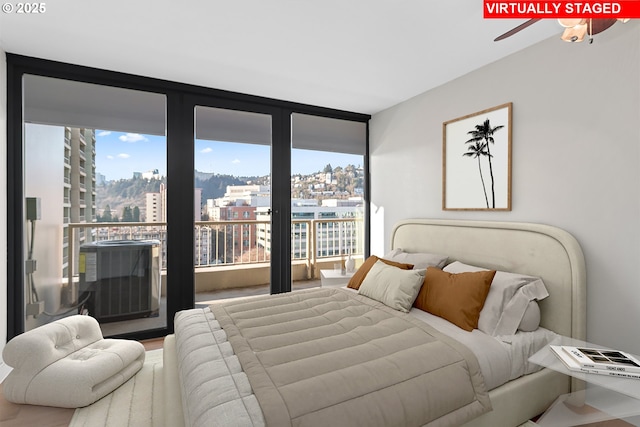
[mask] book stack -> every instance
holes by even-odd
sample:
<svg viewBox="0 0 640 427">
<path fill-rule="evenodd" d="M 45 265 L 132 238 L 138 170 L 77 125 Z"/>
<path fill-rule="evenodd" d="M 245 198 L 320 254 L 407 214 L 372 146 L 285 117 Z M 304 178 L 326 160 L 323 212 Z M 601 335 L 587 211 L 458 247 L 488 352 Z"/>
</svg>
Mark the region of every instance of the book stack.
<svg viewBox="0 0 640 427">
<path fill-rule="evenodd" d="M 553 352 L 563 363 L 569 370 L 586 373 L 612 376 L 622 378 L 640 379 L 640 361 L 631 354 L 615 350 L 568 346 L 561 346 L 551 345 L 550 347 Z"/>
</svg>

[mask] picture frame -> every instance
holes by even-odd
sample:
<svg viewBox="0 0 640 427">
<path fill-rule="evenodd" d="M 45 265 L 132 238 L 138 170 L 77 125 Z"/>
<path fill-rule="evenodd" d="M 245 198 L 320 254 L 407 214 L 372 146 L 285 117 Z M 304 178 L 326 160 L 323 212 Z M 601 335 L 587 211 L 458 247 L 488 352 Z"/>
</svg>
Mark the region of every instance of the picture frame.
<svg viewBox="0 0 640 427">
<path fill-rule="evenodd" d="M 512 134 L 512 103 L 510 102 L 454 119 L 443 123 L 443 179 L 442 210 L 511 211 L 511 156 Z"/>
</svg>

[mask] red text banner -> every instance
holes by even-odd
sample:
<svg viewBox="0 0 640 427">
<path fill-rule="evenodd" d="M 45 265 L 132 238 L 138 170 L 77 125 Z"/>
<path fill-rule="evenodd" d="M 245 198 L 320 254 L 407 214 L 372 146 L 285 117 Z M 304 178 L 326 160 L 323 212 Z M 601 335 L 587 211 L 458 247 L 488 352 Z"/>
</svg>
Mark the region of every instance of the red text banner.
<svg viewBox="0 0 640 427">
<path fill-rule="evenodd" d="M 484 18 L 493 19 L 547 18 L 551 19 L 564 18 L 571 18 L 592 19 L 605 18 L 609 19 L 616 18 L 640 18 L 640 0 L 626 0 L 610 2 L 598 1 L 583 1 L 579 2 L 561 1 L 506 1 L 484 0 Z"/>
</svg>

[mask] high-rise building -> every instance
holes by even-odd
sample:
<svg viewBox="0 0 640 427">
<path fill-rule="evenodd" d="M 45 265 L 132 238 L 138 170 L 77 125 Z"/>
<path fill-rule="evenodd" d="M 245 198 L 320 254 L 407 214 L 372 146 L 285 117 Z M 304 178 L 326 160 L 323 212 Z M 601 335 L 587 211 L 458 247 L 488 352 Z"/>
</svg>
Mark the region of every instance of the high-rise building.
<svg viewBox="0 0 640 427">
<path fill-rule="evenodd" d="M 159 192 L 153 193 L 146 193 L 145 196 L 146 222 L 166 222 L 167 214 L 167 189 L 165 184 L 160 184 Z M 202 189 L 196 188 L 194 191 L 194 221 L 201 221 L 201 199 Z"/>
<path fill-rule="evenodd" d="M 65 173 L 69 173 L 69 184 L 65 178 L 64 189 L 69 191 L 69 204 L 64 205 L 65 213 L 64 217 L 70 220 L 64 224 L 65 231 L 68 231 L 68 223 L 81 223 L 94 222 L 96 218 L 96 183 L 95 162 L 96 146 L 95 131 L 91 129 L 65 127 Z M 93 240 L 91 234 L 84 229 L 78 229 L 74 234 L 74 247 L 78 248 L 83 244 Z M 68 254 L 66 250 L 63 259 L 63 276 L 67 276 L 68 262 Z M 70 155 L 67 164 L 67 148 Z"/>
<path fill-rule="evenodd" d="M 146 193 L 145 197 L 146 199 L 145 205 L 146 211 L 146 222 L 166 222 L 166 192 L 164 184 L 160 184 L 159 192 L 153 193 Z"/>
</svg>

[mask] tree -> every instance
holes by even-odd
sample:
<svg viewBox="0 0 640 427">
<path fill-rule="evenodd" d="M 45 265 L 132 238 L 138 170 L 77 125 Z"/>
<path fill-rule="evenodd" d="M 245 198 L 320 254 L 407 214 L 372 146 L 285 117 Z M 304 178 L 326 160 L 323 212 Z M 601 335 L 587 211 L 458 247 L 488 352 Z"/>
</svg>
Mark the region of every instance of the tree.
<svg viewBox="0 0 640 427">
<path fill-rule="evenodd" d="M 140 222 L 140 210 L 138 206 L 135 206 L 133 209 L 133 221 L 136 222 Z"/>
<path fill-rule="evenodd" d="M 469 134 L 473 137 L 464 143 L 474 143 L 484 141 L 484 145 L 486 146 L 486 154 L 482 154 L 488 157 L 491 182 L 492 206 L 495 209 L 495 186 L 492 165 L 492 156 L 490 150 L 490 144 L 494 144 L 495 142 L 493 137 L 494 133 L 503 128 L 503 125 L 499 125 L 493 128 L 491 127 L 489 119 L 486 119 L 483 124 L 476 125 L 474 130 L 467 132 Z"/>
<path fill-rule="evenodd" d="M 330 163 L 326 165 L 323 171 L 325 173 L 330 173 L 334 170 L 333 169 Z"/>
<path fill-rule="evenodd" d="M 481 156 L 489 155 L 485 149 L 486 147 L 486 143 L 481 143 L 480 141 L 476 141 L 474 145 L 469 146 L 467 152 L 462 154 L 465 156 L 476 158 L 478 163 L 478 167 L 483 189 L 487 208 L 489 208 L 489 203 L 485 184 L 484 180 L 480 160 Z"/>
<path fill-rule="evenodd" d="M 128 206 L 127 206 L 123 208 L 122 217 L 122 222 L 133 222 L 133 216 L 131 208 Z"/>
<path fill-rule="evenodd" d="M 104 210 L 101 218 L 101 222 L 110 222 L 113 220 L 110 207 L 107 203 Z"/>
</svg>

